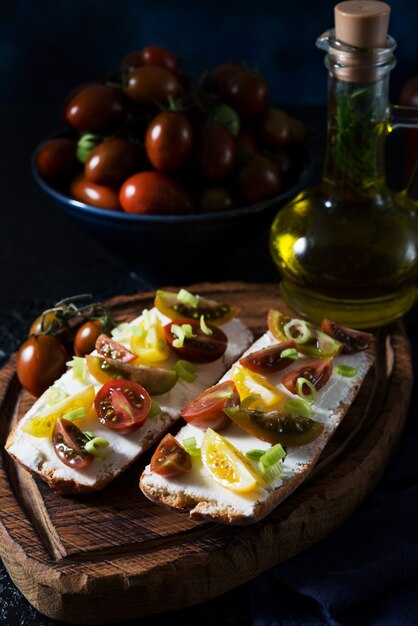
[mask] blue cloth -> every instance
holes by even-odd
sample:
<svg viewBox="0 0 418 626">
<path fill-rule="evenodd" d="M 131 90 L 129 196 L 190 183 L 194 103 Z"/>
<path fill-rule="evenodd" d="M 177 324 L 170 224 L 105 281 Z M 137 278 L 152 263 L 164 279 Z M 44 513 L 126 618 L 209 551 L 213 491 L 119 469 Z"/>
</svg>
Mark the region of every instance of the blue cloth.
<svg viewBox="0 0 418 626">
<path fill-rule="evenodd" d="M 418 622 L 418 391 L 414 389 L 407 425 L 399 447 L 393 457 L 383 479 L 354 516 L 335 532 L 312 548 L 263 574 L 249 584 L 253 626 L 415 626 Z M 415 378 L 418 373 L 418 328 L 409 330 L 414 350 Z"/>
</svg>

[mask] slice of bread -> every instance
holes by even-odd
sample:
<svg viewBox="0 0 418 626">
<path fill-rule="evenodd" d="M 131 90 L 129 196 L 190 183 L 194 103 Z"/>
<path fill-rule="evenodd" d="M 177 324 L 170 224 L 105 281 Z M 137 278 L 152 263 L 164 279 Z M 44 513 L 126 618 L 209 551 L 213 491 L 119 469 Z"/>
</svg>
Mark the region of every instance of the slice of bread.
<svg viewBox="0 0 418 626">
<path fill-rule="evenodd" d="M 314 466 L 326 444 L 350 407 L 365 377 L 373 362 L 373 357 L 364 351 L 351 355 L 341 355 L 334 358 L 334 363 L 354 367 L 357 373 L 352 378 L 342 377 L 334 372 L 326 385 L 318 391 L 317 399 L 313 406 L 312 419 L 324 423 L 324 428 L 320 436 L 311 443 L 300 447 L 287 447 L 282 476 L 273 483 L 245 493 L 237 493 L 216 483 L 202 463 L 200 458 L 193 457 L 191 471 L 176 478 L 169 479 L 151 471 L 150 466 L 146 467 L 140 479 L 140 489 L 151 500 L 162 505 L 189 512 L 190 518 L 203 519 L 232 524 L 248 524 L 262 519 L 302 483 Z M 271 445 L 248 434 L 232 423 L 220 434 L 243 453 L 253 449 L 267 450 Z M 178 441 L 194 436 L 199 448 L 204 434 L 202 430 L 187 424 L 175 435 Z M 268 331 L 246 351 L 246 355 L 278 342 Z M 287 369 L 267 377 L 269 382 L 285 391 L 284 387 L 280 384 L 280 378 L 284 373 L 301 364 L 299 360 Z M 223 380 L 231 379 L 231 370 L 224 375 Z"/>
<path fill-rule="evenodd" d="M 97 458 L 84 469 L 76 470 L 65 465 L 57 457 L 51 439 L 46 437 L 41 438 L 32 436 L 23 430 L 22 426 L 40 413 L 45 408 L 47 392 L 38 399 L 10 434 L 5 447 L 9 454 L 23 467 L 46 482 L 51 488 L 64 493 L 80 493 L 101 490 L 142 455 L 151 446 L 160 439 L 163 434 L 179 417 L 180 410 L 207 387 L 215 384 L 233 362 L 237 359 L 253 340 L 252 334 L 244 324 L 235 318 L 221 326 L 228 338 L 228 347 L 223 357 L 212 363 L 196 365 L 197 377 L 192 384 L 179 379 L 173 388 L 168 392 L 154 397 L 162 411 L 146 421 L 139 429 L 129 434 L 122 434 L 107 428 L 100 423 L 93 412 L 79 424 L 83 431 L 91 431 L 109 441 L 109 454 L 103 459 Z M 69 394 L 75 394 L 92 383 L 97 390 L 102 386 L 91 375 L 85 384 L 75 380 L 72 367 L 53 385 Z M 161 366 L 170 370 L 178 359 L 173 353 Z M 171 321 L 160 313 L 155 311 L 164 325 Z M 130 322 L 131 326 L 137 325 L 142 316 Z M 119 340 L 129 347 L 129 340 Z"/>
</svg>

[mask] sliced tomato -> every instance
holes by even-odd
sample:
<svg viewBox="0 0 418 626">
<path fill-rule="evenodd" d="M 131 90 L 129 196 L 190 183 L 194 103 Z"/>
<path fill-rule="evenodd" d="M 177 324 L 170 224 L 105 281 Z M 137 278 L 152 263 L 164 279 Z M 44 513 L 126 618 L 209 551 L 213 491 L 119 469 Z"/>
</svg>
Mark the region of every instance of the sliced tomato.
<svg viewBox="0 0 418 626">
<path fill-rule="evenodd" d="M 292 340 L 288 340 L 272 346 L 254 352 L 243 358 L 239 361 L 242 366 L 255 372 L 261 374 L 267 374 L 279 371 L 285 368 L 295 361 L 295 358 L 283 357 L 282 354 L 285 350 L 297 349 L 296 343 Z"/>
<path fill-rule="evenodd" d="M 57 420 L 52 435 L 52 441 L 56 455 L 64 464 L 73 469 L 77 470 L 82 469 L 91 464 L 95 457 L 84 449 L 84 446 L 88 440 L 81 430 L 72 421 L 62 418 Z"/>
<path fill-rule="evenodd" d="M 316 439 L 322 433 L 324 426 L 322 423 L 314 421 L 310 418 L 280 410 L 265 411 L 248 409 L 236 407 L 232 408 L 226 408 L 225 411 L 229 418 L 245 431 L 263 441 L 273 444 L 281 443 L 284 446 L 299 446 L 307 444 Z"/>
<path fill-rule="evenodd" d="M 199 320 L 203 314 L 205 321 L 217 326 L 225 323 L 235 316 L 239 311 L 238 307 L 233 307 L 228 304 L 222 303 L 209 299 L 197 296 L 196 307 L 178 298 L 180 292 L 172 292 L 161 290 L 157 290 L 154 304 L 159 311 L 171 319 L 183 318 Z"/>
<path fill-rule="evenodd" d="M 86 355 L 85 359 L 87 367 L 91 375 L 99 382 L 103 384 L 111 380 L 125 378 L 119 368 L 114 365 L 109 363 L 105 358 L 97 356 L 90 355 Z"/>
<path fill-rule="evenodd" d="M 171 434 L 167 434 L 159 444 L 151 459 L 151 471 L 166 477 L 175 477 L 190 471 L 192 467 L 191 456 L 179 443 Z"/>
<path fill-rule="evenodd" d="M 304 378 L 313 384 L 316 390 L 321 389 L 328 381 L 331 376 L 333 369 L 333 363 L 332 359 L 323 359 L 321 360 L 306 362 L 282 376 L 281 382 L 291 393 L 296 394 L 297 392 L 297 380 L 300 378 Z M 302 390 L 305 395 L 309 395 L 311 392 L 308 385 L 303 385 Z"/>
<path fill-rule="evenodd" d="M 359 331 L 346 327 L 340 325 L 328 319 L 324 319 L 321 324 L 322 331 L 337 340 L 343 344 L 343 348 L 342 353 L 351 354 L 367 349 L 373 340 L 373 335 L 363 331 Z"/>
<path fill-rule="evenodd" d="M 202 329 L 199 321 L 183 318 L 181 319 L 176 319 L 164 327 L 166 340 L 171 349 L 183 359 L 196 363 L 205 363 L 212 362 L 218 359 L 225 353 L 228 340 L 224 332 L 215 326 L 207 323 L 207 327 L 212 333 L 207 335 Z M 192 337 L 185 338 L 182 347 L 176 347 L 173 342 L 178 338 L 172 331 L 172 325 L 182 326 L 186 324 L 190 325 L 192 329 Z"/>
<path fill-rule="evenodd" d="M 102 334 L 97 338 L 95 346 L 98 353 L 105 358 L 116 360 L 125 363 L 132 363 L 137 357 L 136 355 L 121 344 L 113 340 L 105 334 Z"/>
<path fill-rule="evenodd" d="M 342 343 L 331 337 L 312 324 L 304 320 L 294 319 L 283 314 L 279 311 L 270 309 L 268 313 L 268 328 L 275 338 L 281 341 L 292 339 L 296 342 L 298 351 L 303 354 L 315 358 L 326 358 L 335 356 L 341 352 L 343 348 Z"/>
<path fill-rule="evenodd" d="M 237 389 L 233 381 L 226 381 L 215 386 L 209 388 L 188 404 L 181 412 L 181 416 L 189 423 L 198 428 L 205 430 L 209 427 L 219 431 L 226 426 L 230 422 L 224 411 L 225 408 L 239 405 L 240 399 Z"/>
<path fill-rule="evenodd" d="M 151 364 L 149 365 L 161 363 L 169 358 L 169 349 L 165 337 L 164 329 L 160 321 L 155 314 L 150 314 L 149 322 L 142 320 L 139 324 L 140 333 L 136 334 L 132 334 L 130 341 L 131 348 L 140 363 Z"/>
<path fill-rule="evenodd" d="M 132 381 L 124 380 L 112 380 L 103 385 L 97 394 L 94 403 L 98 418 L 101 423 L 108 428 L 125 433 L 131 432 L 139 428 L 145 422 L 151 407 L 151 398 L 146 390 L 140 385 Z"/>
</svg>

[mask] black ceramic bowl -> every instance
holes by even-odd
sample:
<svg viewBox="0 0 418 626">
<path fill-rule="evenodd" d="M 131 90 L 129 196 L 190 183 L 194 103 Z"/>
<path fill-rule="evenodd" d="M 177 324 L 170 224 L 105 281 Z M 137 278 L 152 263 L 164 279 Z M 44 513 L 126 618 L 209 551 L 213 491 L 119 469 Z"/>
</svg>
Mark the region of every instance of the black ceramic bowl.
<svg viewBox="0 0 418 626">
<path fill-rule="evenodd" d="M 308 185 L 313 169 L 313 153 L 306 148 L 306 157 L 289 188 L 279 195 L 253 205 L 221 212 L 169 216 L 133 214 L 102 209 L 77 201 L 54 188 L 41 177 L 36 166 L 37 148 L 32 159 L 32 171 L 36 182 L 56 205 L 103 246 L 127 261 L 138 271 L 169 281 L 185 275 L 190 279 L 222 279 L 222 269 L 239 249 L 248 246 L 258 233 L 267 229 L 278 209 Z"/>
</svg>

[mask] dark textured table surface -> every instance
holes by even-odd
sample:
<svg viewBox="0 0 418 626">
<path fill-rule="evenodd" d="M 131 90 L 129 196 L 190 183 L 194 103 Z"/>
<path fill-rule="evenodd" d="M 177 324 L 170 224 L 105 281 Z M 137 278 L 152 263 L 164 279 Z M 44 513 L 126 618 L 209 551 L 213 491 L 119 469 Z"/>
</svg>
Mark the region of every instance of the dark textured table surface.
<svg viewBox="0 0 418 626">
<path fill-rule="evenodd" d="M 2 140 L 0 177 L 2 208 L 0 239 L 1 271 L 0 276 L 0 358 L 3 363 L 16 349 L 25 336 L 28 326 L 41 310 L 63 297 L 78 293 L 91 293 L 99 300 L 116 294 L 131 293 L 152 289 L 159 286 L 149 275 L 145 279 L 140 269 L 117 258 L 83 233 L 54 207 L 32 181 L 30 170 L 30 156 L 36 144 L 59 125 L 57 116 L 44 109 L 15 109 L 0 109 L 1 136 Z M 255 587 L 249 584 L 202 605 L 151 618 L 155 626 L 178 624 L 229 624 L 234 626 L 250 624 L 294 624 L 290 621 L 263 619 L 262 600 L 258 602 Z M 265 246 L 265 233 L 258 233 L 252 243 L 232 260 L 221 279 L 272 281 L 277 280 L 277 275 L 269 259 Z M 58 624 L 35 611 L 16 588 L 2 566 L 0 566 L 0 623 L 5 625 L 38 626 L 52 626 Z M 308 120 L 313 136 L 317 136 L 323 127 L 324 111 L 315 109 L 302 113 Z M 417 346 L 417 330 L 411 317 L 410 332 Z M 249 262 L 254 245 L 257 250 L 257 263 Z M 315 622 L 307 620 L 305 624 L 335 623 L 324 621 Z M 201 280 L 206 279 L 206 269 L 203 263 Z M 145 619 L 130 623 L 144 624 L 150 621 Z M 291 600 L 293 592 L 288 590 L 287 601 Z M 413 405 L 418 406 L 416 396 Z M 184 285 L 188 282 L 184 275 Z"/>
</svg>

